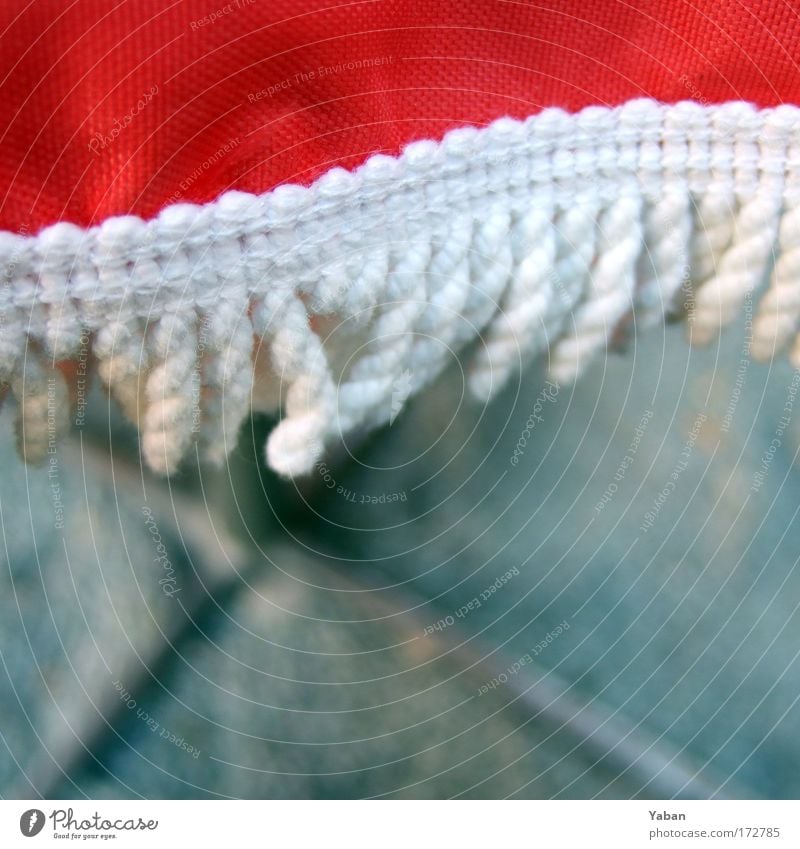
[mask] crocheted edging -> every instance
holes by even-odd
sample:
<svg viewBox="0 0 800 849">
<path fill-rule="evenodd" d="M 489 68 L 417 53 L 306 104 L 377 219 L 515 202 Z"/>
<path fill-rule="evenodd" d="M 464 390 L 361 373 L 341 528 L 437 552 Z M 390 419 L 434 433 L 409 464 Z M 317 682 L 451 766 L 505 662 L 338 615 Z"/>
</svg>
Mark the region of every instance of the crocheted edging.
<svg viewBox="0 0 800 849">
<path fill-rule="evenodd" d="M 122 408 L 141 427 L 143 456 L 153 469 L 168 474 L 193 446 L 219 462 L 233 449 L 240 424 L 250 410 L 283 407 L 283 417 L 268 439 L 268 463 L 289 477 L 308 472 L 336 436 L 383 423 L 443 369 L 452 353 L 481 335 L 470 366 L 469 386 L 485 400 L 530 358 L 549 350 L 549 369 L 560 382 L 571 380 L 633 315 L 637 329 L 660 321 L 669 312 L 687 311 L 695 341 L 708 341 L 733 315 L 767 275 L 770 282 L 753 323 L 752 354 L 765 359 L 797 332 L 800 303 L 800 110 L 792 105 L 760 110 L 743 103 L 708 106 L 636 100 L 617 108 L 590 107 L 574 115 L 552 108 L 524 121 L 501 119 L 485 128 L 454 129 L 440 142 L 411 143 L 398 158 L 376 155 L 352 173 L 336 167 L 310 187 L 285 186 L 260 196 L 231 191 L 208 205 L 176 204 L 148 222 L 133 216 L 112 218 L 89 230 L 61 222 L 32 237 L 0 232 L 0 379 L 18 400 L 21 448 L 28 459 L 42 458 L 71 420 L 84 421 L 86 382 L 94 367 Z M 795 339 L 790 357 L 800 367 L 800 343 Z"/>
</svg>

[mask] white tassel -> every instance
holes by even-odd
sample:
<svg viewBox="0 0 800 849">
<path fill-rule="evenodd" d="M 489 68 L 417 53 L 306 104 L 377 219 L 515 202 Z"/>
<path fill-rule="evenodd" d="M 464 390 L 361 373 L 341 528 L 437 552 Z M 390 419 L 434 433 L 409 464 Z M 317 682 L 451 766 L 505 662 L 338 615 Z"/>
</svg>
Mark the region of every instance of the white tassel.
<svg viewBox="0 0 800 849">
<path fill-rule="evenodd" d="M 325 444 L 332 436 L 331 427 L 336 411 L 336 391 L 326 356 L 319 339 L 309 326 L 309 318 L 301 300 L 291 292 L 274 290 L 267 293 L 254 309 L 253 324 L 257 336 L 270 336 L 271 360 L 282 385 L 289 384 L 285 396 L 285 417 L 272 432 L 267 443 L 267 461 L 277 472 L 288 476 L 294 476 L 308 473 L 322 454 Z"/>
<path fill-rule="evenodd" d="M 543 204 L 533 208 L 519 219 L 513 228 L 511 240 L 515 270 L 510 285 L 502 302 L 500 312 L 483 338 L 472 365 L 469 381 L 470 390 L 480 399 L 487 400 L 503 386 L 509 375 L 526 364 L 527 355 L 544 335 L 544 316 L 554 296 L 555 235 L 550 205 Z"/>
<path fill-rule="evenodd" d="M 240 425 L 250 409 L 253 380 L 252 350 L 253 346 L 253 327 L 245 310 L 223 298 L 216 308 L 203 318 L 200 328 L 205 328 L 208 346 L 201 362 L 204 394 L 201 427 L 203 456 L 220 465 L 235 446 Z"/>
<path fill-rule="evenodd" d="M 635 101 L 618 108 L 590 107 L 575 115 L 552 109 L 521 122 L 505 118 L 488 127 L 455 130 L 439 142 L 414 143 L 400 157 L 376 156 L 352 173 L 336 168 L 308 188 L 284 186 L 260 197 L 233 191 L 202 207 L 176 203 L 150 222 L 127 215 L 87 230 L 60 223 L 32 237 L 0 233 L 0 379 L 19 397 L 26 456 L 39 458 L 68 418 L 68 387 L 52 358 L 81 356 L 90 345 L 101 377 L 130 418 L 141 421 L 143 456 L 161 473 L 173 471 L 197 438 L 204 455 L 220 462 L 234 446 L 238 429 L 249 408 L 270 409 L 283 399 L 283 418 L 267 441 L 267 462 L 287 477 L 310 472 L 327 444 L 351 431 L 393 419 L 409 395 L 424 388 L 466 344 L 483 335 L 468 372 L 471 391 L 486 400 L 528 359 L 550 350 L 550 369 L 559 382 L 570 380 L 614 339 L 623 322 L 635 329 L 658 322 L 685 303 L 696 341 L 708 340 L 731 319 L 773 266 L 772 281 L 753 322 L 753 354 L 765 358 L 797 333 L 800 322 L 800 110 L 792 106 L 758 111 L 744 104 L 710 106 Z M 42 431 L 41 416 L 55 407 L 51 428 Z M 800 339 L 791 356 L 800 365 Z"/>
<path fill-rule="evenodd" d="M 161 474 L 169 474 L 175 471 L 191 442 L 193 433 L 193 412 L 196 416 L 201 400 L 196 354 L 197 348 L 197 315 L 170 314 L 159 319 L 152 331 L 151 339 L 153 366 L 147 379 L 146 390 L 147 408 L 143 418 L 142 451 L 147 462 L 153 470 Z"/>
<path fill-rule="evenodd" d="M 43 463 L 48 455 L 56 456 L 58 440 L 69 428 L 69 413 L 70 407 L 69 390 L 63 374 L 47 357 L 30 348 L 24 355 L 21 369 L 15 375 L 11 383 L 11 389 L 18 403 L 17 433 L 20 452 L 26 461 L 37 465 Z"/>
<path fill-rule="evenodd" d="M 428 272 L 430 306 L 421 315 L 409 361 L 408 369 L 411 380 L 411 393 L 418 391 L 439 373 L 461 342 L 471 337 L 471 329 L 464 318 L 464 311 L 469 292 L 469 252 L 471 243 L 472 223 L 469 218 L 458 218 L 444 238 L 442 244 L 435 248 Z"/>
<path fill-rule="evenodd" d="M 682 285 L 689 282 L 689 250 L 692 228 L 692 205 L 688 182 L 689 135 L 700 107 L 686 104 L 686 108 L 668 110 L 665 118 L 659 108 L 654 109 L 649 117 L 647 140 L 640 149 L 640 174 L 646 205 L 644 217 L 644 247 L 639 259 L 638 278 L 634 302 L 635 330 L 644 330 L 660 322 L 675 308 Z M 660 122 L 664 120 L 663 140 L 659 143 Z"/>
<path fill-rule="evenodd" d="M 128 419 L 138 426 L 145 407 L 145 387 L 150 364 L 149 350 L 145 342 L 143 325 L 138 322 L 126 323 L 115 321 L 101 327 L 96 334 L 93 351 L 100 377 Z"/>
<path fill-rule="evenodd" d="M 574 331 L 556 344 L 549 364 L 552 377 L 559 383 L 571 382 L 586 367 L 595 352 L 603 348 L 611 337 L 620 319 L 632 306 L 636 280 L 635 273 L 636 262 L 642 247 L 641 199 L 636 197 L 622 197 L 601 217 L 599 225 L 598 252 L 595 269 L 592 274 L 589 300 L 580 305 L 574 314 Z"/>
<path fill-rule="evenodd" d="M 509 211 L 496 204 L 488 213 L 483 221 L 477 225 L 473 237 L 473 243 L 468 259 L 470 274 L 470 291 L 465 304 L 465 316 L 474 328 L 474 332 L 480 333 L 496 314 L 505 288 L 510 280 L 513 263 L 510 234 L 511 230 L 511 217 Z"/>
<path fill-rule="evenodd" d="M 781 107 L 773 113 L 788 143 L 785 163 L 780 160 L 780 147 L 776 150 L 767 150 L 769 166 L 779 174 L 785 172 L 783 215 L 778 228 L 778 244 L 769 287 L 759 303 L 759 309 L 753 323 L 752 355 L 755 359 L 764 361 L 785 347 L 791 335 L 797 330 L 800 319 L 800 239 L 800 129 L 800 117 L 795 107 Z"/>
<path fill-rule="evenodd" d="M 35 244 L 32 240 L 6 232 L 0 232 L 0 384 L 6 384 L 14 375 L 27 345 L 26 331 L 30 312 L 37 296 L 36 267 L 33 259 Z"/>
<path fill-rule="evenodd" d="M 426 271 L 431 257 L 431 242 L 402 244 L 398 265 L 390 271 L 386 293 L 386 302 L 382 307 L 371 334 L 371 341 L 366 350 L 355 362 L 345 382 L 339 388 L 338 420 L 340 428 L 346 433 L 371 418 L 388 421 L 392 413 L 392 399 L 393 381 L 407 360 L 413 347 L 416 324 L 427 305 Z"/>
<path fill-rule="evenodd" d="M 703 284 L 697 293 L 694 320 L 691 329 L 692 340 L 698 344 L 707 343 L 716 336 L 722 326 L 731 321 L 745 297 L 752 294 L 764 274 L 775 242 L 782 197 L 782 174 L 769 174 L 759 182 L 758 178 L 759 156 L 758 142 L 761 129 L 761 117 L 751 108 L 746 108 L 739 118 L 740 134 L 736 141 L 734 162 L 738 211 L 731 230 L 729 242 L 723 253 L 713 276 Z M 785 146 L 785 139 L 779 136 L 770 142 Z M 774 126 L 763 129 L 768 133 Z"/>
<path fill-rule="evenodd" d="M 721 256 L 730 244 L 733 237 L 735 217 L 737 213 L 737 196 L 735 180 L 735 144 L 738 126 L 750 113 L 749 107 L 741 102 L 722 106 L 710 116 L 713 126 L 710 145 L 709 166 L 710 176 L 706 192 L 697 199 L 696 206 L 695 238 L 692 248 L 690 265 L 694 289 L 699 290 L 716 274 Z M 690 320 L 690 328 L 694 334 L 695 315 L 693 310 Z"/>
</svg>

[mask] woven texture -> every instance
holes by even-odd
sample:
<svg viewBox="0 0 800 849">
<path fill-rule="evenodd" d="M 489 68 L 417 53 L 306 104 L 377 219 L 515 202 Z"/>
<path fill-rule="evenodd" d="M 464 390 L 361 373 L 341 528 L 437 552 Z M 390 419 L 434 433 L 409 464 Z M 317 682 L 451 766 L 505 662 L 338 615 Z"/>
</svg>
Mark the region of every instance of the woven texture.
<svg viewBox="0 0 800 849">
<path fill-rule="evenodd" d="M 694 339 L 707 342 L 772 271 L 771 284 L 750 329 L 753 354 L 767 358 L 795 334 L 800 307 L 794 283 L 798 252 L 800 110 L 794 107 L 759 110 L 741 103 L 709 108 L 688 101 L 670 108 L 645 99 L 614 109 L 591 107 L 575 115 L 552 109 L 522 122 L 504 118 L 483 130 L 453 130 L 441 143 L 415 142 L 398 158 L 375 156 L 354 173 L 335 168 L 309 188 L 283 187 L 261 196 L 232 192 L 205 206 L 173 205 L 149 223 L 132 216 L 110 219 L 94 229 L 59 223 L 35 237 L 4 235 L 0 256 L 10 282 L 3 292 L 4 329 L 0 373 L 19 399 L 22 452 L 30 459 L 43 458 L 70 421 L 70 385 L 77 423 L 82 424 L 88 360 L 97 359 L 99 373 L 143 434 L 143 455 L 154 469 L 169 474 L 191 448 L 219 461 L 233 448 L 240 423 L 250 408 L 284 408 L 284 418 L 273 432 L 267 450 L 271 467 L 288 476 L 309 473 L 331 441 L 394 419 L 408 398 L 433 380 L 465 345 L 480 337 L 470 368 L 470 388 L 478 398 L 488 398 L 526 361 L 547 351 L 553 381 L 570 381 L 621 333 L 658 323 L 668 314 L 686 314 Z"/>
<path fill-rule="evenodd" d="M 235 0 L 229 2 L 132 0 L 127 2 L 36 0 L 22 5 L 3 0 L 0 4 L 0 138 L 0 229 L 31 234 L 59 220 L 85 225 L 128 212 L 148 218 L 175 201 L 207 202 L 232 188 L 259 194 L 286 182 L 308 185 L 336 164 L 352 169 L 377 152 L 396 154 L 413 139 L 441 139 L 445 132 L 458 126 L 483 126 L 503 116 L 524 119 L 549 106 L 575 112 L 588 105 L 614 106 L 642 96 L 670 103 L 690 98 L 704 105 L 744 99 L 762 107 L 798 102 L 798 15 L 789 4 L 775 0 L 736 3 L 633 0 L 569 0 L 544 4 L 498 0 L 361 0 L 338 4 L 325 0 Z"/>
</svg>

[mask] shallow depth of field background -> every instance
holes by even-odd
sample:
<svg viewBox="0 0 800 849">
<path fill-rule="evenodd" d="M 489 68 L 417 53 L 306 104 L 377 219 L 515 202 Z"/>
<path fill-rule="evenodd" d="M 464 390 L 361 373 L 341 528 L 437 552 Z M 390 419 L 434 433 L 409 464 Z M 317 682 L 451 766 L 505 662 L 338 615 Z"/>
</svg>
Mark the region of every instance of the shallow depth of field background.
<svg viewBox="0 0 800 849">
<path fill-rule="evenodd" d="M 744 330 L 728 329 L 717 347 L 690 349 L 680 328 L 653 331 L 632 341 L 626 353 L 600 359 L 575 387 L 559 387 L 520 440 L 545 385 L 543 372 L 533 367 L 486 408 L 466 399 L 459 363 L 381 432 L 334 452 L 315 476 L 295 485 L 277 480 L 259 460 L 268 422 L 256 417 L 224 469 L 192 467 L 168 483 L 141 471 L 134 432 L 119 422 L 100 392 L 90 401 L 91 424 L 59 448 L 53 467 L 27 469 L 15 456 L 11 410 L 2 414 L 0 508 L 0 794 L 4 797 L 571 797 L 790 797 L 800 794 L 799 536 L 796 526 L 800 489 L 796 467 L 800 417 L 792 392 L 794 375 L 788 364 L 744 364 Z"/>
</svg>

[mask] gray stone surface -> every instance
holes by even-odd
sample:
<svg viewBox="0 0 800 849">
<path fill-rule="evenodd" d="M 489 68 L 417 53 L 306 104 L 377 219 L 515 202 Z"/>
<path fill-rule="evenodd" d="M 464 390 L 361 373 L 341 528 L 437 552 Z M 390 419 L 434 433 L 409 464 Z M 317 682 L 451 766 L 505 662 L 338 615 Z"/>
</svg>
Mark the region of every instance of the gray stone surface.
<svg viewBox="0 0 800 849">
<path fill-rule="evenodd" d="M 477 697 L 482 674 L 468 672 L 434 640 L 427 640 L 408 630 L 409 622 L 316 561 L 304 563 L 295 552 L 287 552 L 271 568 L 265 564 L 249 588 L 211 624 L 201 623 L 161 682 L 160 688 L 139 699 L 151 716 L 201 753 L 194 759 L 130 716 L 126 734 L 128 746 L 115 746 L 100 755 L 106 771 L 98 777 L 96 769 L 75 781 L 88 794 L 128 794 L 129 788 L 146 796 L 197 796 L 348 798 L 368 796 L 429 797 L 509 795 L 528 782 L 524 795 L 548 797 L 571 781 L 579 794 L 601 793 L 613 776 L 580 754 L 565 758 L 568 742 L 544 723 L 525 725 L 525 715 L 492 695 Z"/>
<path fill-rule="evenodd" d="M 454 371 L 362 455 L 363 466 L 350 469 L 340 481 L 347 492 L 405 491 L 408 499 L 390 507 L 352 505 L 333 489 L 317 508 L 329 524 L 308 537 L 359 555 L 366 571 L 379 561 L 382 571 L 431 600 L 430 620 L 456 611 L 514 566 L 521 572 L 463 621 L 463 628 L 516 659 L 565 620 L 572 626 L 537 658 L 567 681 L 586 701 L 601 704 L 627 726 L 641 730 L 689 758 L 711 785 L 723 792 L 794 798 L 800 795 L 800 733 L 798 636 L 800 593 L 797 454 L 800 431 L 800 401 L 790 401 L 798 380 L 785 362 L 766 367 L 751 363 L 739 372 L 743 334 L 731 329 L 716 348 L 700 351 L 686 347 L 678 329 L 644 337 L 625 355 L 598 363 L 576 387 L 560 389 L 554 402 L 546 402 L 515 467 L 510 461 L 545 381 L 530 371 L 487 409 L 463 406 L 460 375 Z M 643 417 L 651 413 L 634 453 L 630 451 Z M 788 398 L 791 422 L 780 426 Z M 598 508 L 612 482 L 617 490 Z M 649 528 L 645 519 L 663 501 Z M 781 444 L 768 459 L 777 432 Z"/>
<path fill-rule="evenodd" d="M 100 473 L 81 453 L 80 443 L 62 444 L 41 469 L 26 467 L 18 458 L 10 435 L 14 431 L 7 412 L 0 423 L 3 477 L 0 492 L 0 737 L 0 792 L 4 796 L 37 796 L 64 782 L 74 795 L 80 795 L 69 774 L 75 764 L 90 756 L 87 751 L 98 733 L 115 734 L 104 718 L 113 715 L 120 702 L 111 683 L 119 676 L 133 677 L 141 674 L 161 651 L 172 620 L 181 615 L 176 595 L 171 598 L 163 592 L 164 565 L 156 561 L 155 539 L 146 526 L 141 509 L 144 502 L 133 489 L 117 485 L 107 472 Z M 177 584 L 185 583 L 181 547 L 164 527 L 162 536 L 171 554 Z"/>
<path fill-rule="evenodd" d="M 274 797 L 451 796 L 590 797 L 735 796 L 797 797 L 800 596 L 797 457 L 800 418 L 789 366 L 741 366 L 742 334 L 732 329 L 714 349 L 692 351 L 674 328 L 636 338 L 625 356 L 611 356 L 547 401 L 542 373 L 532 369 L 488 406 L 467 402 L 458 365 L 382 432 L 333 456 L 311 479 L 295 485 L 277 481 L 258 464 L 265 425 L 256 420 L 224 470 L 190 469 L 168 484 L 140 476 L 129 436 L 115 435 L 113 456 L 101 444 L 87 461 L 76 442 L 57 454 L 65 527 L 57 528 L 47 472 L 26 470 L 2 438 L 0 613 L 0 796 L 116 797 Z M 182 592 L 169 599 L 157 582 L 164 574 L 140 508 L 150 504 Z M 789 398 L 790 421 L 780 424 Z"/>
</svg>

